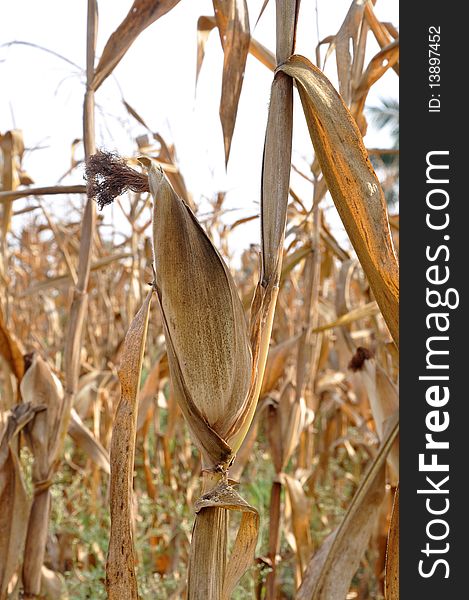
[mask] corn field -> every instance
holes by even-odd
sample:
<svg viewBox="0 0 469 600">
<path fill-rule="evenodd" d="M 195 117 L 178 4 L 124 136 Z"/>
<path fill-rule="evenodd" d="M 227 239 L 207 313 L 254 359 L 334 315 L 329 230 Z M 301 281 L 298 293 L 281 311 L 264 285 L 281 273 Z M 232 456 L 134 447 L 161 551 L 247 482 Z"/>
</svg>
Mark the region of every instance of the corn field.
<svg viewBox="0 0 469 600">
<path fill-rule="evenodd" d="M 313 41 L 316 24 L 302 20 L 300 0 L 232 0 L 213 0 L 213 13 L 198 16 L 194 71 L 203 72 L 207 41 L 217 35 L 223 52 L 219 112 L 224 162 L 229 166 L 246 69 L 253 60 L 271 75 L 262 162 L 256 214 L 230 220 L 223 190 L 202 202 L 187 185 L 174 142 L 148 126 L 150 117 L 124 101 L 128 118 L 140 129 L 131 154 L 99 142 L 101 87 L 143 31 L 177 11 L 182 19 L 189 0 L 135 0 L 98 55 L 98 0 L 87 0 L 86 54 L 83 58 L 83 135 L 72 143 L 71 167 L 62 181 L 36 185 L 30 172 L 25 130 L 0 126 L 0 599 L 38 599 L 338 600 L 399 599 L 398 420 L 399 276 L 398 268 L 399 218 L 394 196 L 398 179 L 398 150 L 382 133 L 383 147 L 368 148 L 363 139 L 373 118 L 367 104 L 370 91 L 386 74 L 397 88 L 399 69 L 398 25 L 381 21 L 379 2 L 353 0 L 338 30 L 312 44 L 308 57 L 295 52 L 297 28 L 308 28 Z M 292 149 L 294 125 L 307 134 L 312 158 L 304 170 Z M 256 20 L 262 21 L 271 10 L 276 47 L 268 48 L 256 39 Z M 156 75 L 158 58 L 142 57 L 142 80 Z M 125 216 L 125 229 L 108 228 L 118 210 Z M 57 196 L 68 209 L 55 210 Z M 40 50 L 29 49 L 40 65 Z M 299 177 L 303 183 L 301 194 L 294 188 Z M 168 81 L 160 92 L 172 95 Z M 256 224 L 258 237 L 248 238 Z"/>
</svg>

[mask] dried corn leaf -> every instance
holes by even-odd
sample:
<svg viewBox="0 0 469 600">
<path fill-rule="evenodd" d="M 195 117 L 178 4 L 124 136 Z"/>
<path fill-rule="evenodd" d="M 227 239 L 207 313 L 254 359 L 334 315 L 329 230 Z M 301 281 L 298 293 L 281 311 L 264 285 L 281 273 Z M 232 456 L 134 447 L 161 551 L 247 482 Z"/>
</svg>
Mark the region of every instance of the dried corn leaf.
<svg viewBox="0 0 469 600">
<path fill-rule="evenodd" d="M 338 211 L 364 270 L 391 334 L 397 346 L 399 342 L 398 319 L 398 264 L 391 236 L 385 201 L 380 185 L 367 156 L 360 134 L 353 118 L 340 97 L 322 72 L 302 56 L 294 56 L 278 68 L 296 80 L 312 141 L 324 175 Z"/>
<path fill-rule="evenodd" d="M 198 80 L 199 74 L 201 69 L 205 54 L 205 47 L 210 33 L 217 25 L 215 17 L 202 16 L 198 18 L 197 27 L 197 56 L 196 79 L 196 85 Z"/>
<path fill-rule="evenodd" d="M 362 17 L 361 25 L 359 29 L 358 37 L 354 51 L 354 57 L 351 74 L 352 80 L 352 95 L 354 95 L 354 91 L 357 85 L 357 81 L 359 80 L 364 68 L 367 41 L 368 37 L 369 27 L 367 20 Z"/>
<path fill-rule="evenodd" d="M 132 522 L 132 502 L 135 444 L 138 407 L 137 399 L 147 332 L 151 301 L 153 292 L 150 291 L 130 326 L 123 345 L 122 358 L 118 373 L 121 386 L 121 395 L 114 421 L 111 448 L 111 470 L 110 493 L 111 528 L 106 570 L 106 587 L 109 600 L 138 599 L 138 592 L 135 571 L 136 556 L 133 541 Z"/>
<path fill-rule="evenodd" d="M 359 347 L 349 366 L 355 371 L 359 371 L 363 377 L 363 381 L 369 397 L 371 407 L 379 439 L 383 437 L 384 424 L 389 417 L 393 415 L 398 408 L 399 404 L 398 390 L 384 370 L 377 362 L 372 353 L 365 348 Z"/>
<path fill-rule="evenodd" d="M 20 382 L 24 374 L 24 367 L 23 352 L 18 342 L 13 334 L 8 329 L 4 320 L 2 312 L 0 307 L 0 353 L 8 364 L 11 370 L 17 379 L 18 383 Z"/>
<path fill-rule="evenodd" d="M 352 95 L 352 81 L 351 77 L 352 71 L 352 60 L 356 59 L 355 55 L 357 51 L 359 37 L 363 19 L 364 9 L 367 2 L 364 0 L 353 0 L 348 12 L 338 32 L 335 37 L 333 44 L 336 50 L 336 59 L 340 93 L 345 103 L 349 106 Z M 350 46 L 352 45 L 354 54 L 353 59 L 350 53 Z"/>
<path fill-rule="evenodd" d="M 163 356 L 165 356 L 165 345 L 163 340 L 161 345 L 157 350 L 157 357 L 150 371 L 147 376 L 144 384 L 139 394 L 137 427 L 137 431 L 140 432 L 144 425 L 153 402 L 157 395 L 161 376 L 160 373 L 160 362 Z"/>
<path fill-rule="evenodd" d="M 220 105 L 220 116 L 223 132 L 226 164 L 229 158 L 232 139 L 243 81 L 246 62 L 250 44 L 250 33 L 248 9 L 246 0 L 214 0 L 215 13 L 221 36 L 224 55 L 222 90 Z"/>
<path fill-rule="evenodd" d="M 399 600 L 399 513 L 399 487 L 397 487 L 395 494 L 389 530 L 386 555 L 385 576 L 385 596 L 386 600 Z"/>
<path fill-rule="evenodd" d="M 293 349 L 298 344 L 298 336 L 295 336 L 271 347 L 269 351 L 260 393 L 261 397 L 274 389 L 277 385 L 285 370 L 288 359 Z"/>
<path fill-rule="evenodd" d="M 263 4 L 259 13 L 258 17 L 256 21 L 256 27 L 259 22 L 269 2 L 269 0 L 264 0 Z"/>
<path fill-rule="evenodd" d="M 322 68 L 324 70 L 327 61 L 330 56 L 335 48 L 335 35 L 330 35 L 325 38 L 319 41 L 316 47 L 316 64 Z M 328 43 L 328 48 L 327 48 L 325 57 L 321 67 L 321 46 Z"/>
<path fill-rule="evenodd" d="M 352 113 L 358 121 L 358 116 L 362 113 L 368 93 L 372 85 L 382 77 L 388 69 L 396 65 L 399 59 L 399 40 L 395 40 L 375 55 L 371 60 L 367 68 L 363 73 L 360 79 L 359 83 L 354 91 L 354 96 L 352 109 Z"/>
<path fill-rule="evenodd" d="M 354 371 L 359 371 L 368 396 L 373 417 L 379 439 L 383 439 L 385 423 L 398 409 L 399 405 L 399 397 L 398 390 L 385 371 L 378 363 L 370 351 L 363 347 L 359 347 L 348 366 Z M 399 476 L 399 444 L 397 440 L 389 452 L 388 460 L 392 468 L 394 475 Z"/>
<path fill-rule="evenodd" d="M 75 442 L 87 455 L 90 459 L 106 473 L 110 475 L 110 470 L 109 455 L 107 451 L 89 429 L 85 425 L 76 411 L 72 407 L 71 414 L 71 418 L 68 430 L 69 435 Z"/>
<path fill-rule="evenodd" d="M 35 424 L 36 430 L 28 433 L 29 442 L 34 454 L 41 457 L 37 466 L 38 470 L 35 474 L 40 478 L 49 479 L 56 469 L 69 423 L 69 416 L 64 414 L 63 400 L 64 394 L 61 382 L 52 371 L 48 363 L 38 353 L 32 353 L 25 358 L 29 364 L 21 383 L 22 398 L 26 401 L 30 401 L 34 404 L 43 404 L 47 406 L 47 413 L 42 416 L 44 420 L 42 428 Z M 35 471 L 33 467 L 33 479 Z M 41 476 L 39 471 L 43 472 Z"/>
<path fill-rule="evenodd" d="M 234 463 L 230 469 L 229 473 L 231 481 L 239 482 L 245 467 L 252 458 L 252 454 L 258 431 L 260 418 L 267 405 L 267 401 L 261 398 L 257 404 L 255 413 L 250 425 L 249 429 L 237 453 Z"/>
<path fill-rule="evenodd" d="M 399 32 L 398 30 L 392 23 L 388 22 L 382 22 L 383 27 L 384 27 L 395 40 L 399 37 Z"/>
<path fill-rule="evenodd" d="M 365 17 L 369 26 L 375 37 L 381 49 L 385 48 L 392 41 L 392 37 L 385 25 L 378 20 L 375 14 L 372 2 L 367 2 L 365 8 Z M 395 63 L 392 67 L 398 76 L 399 74 L 399 63 Z"/>
<path fill-rule="evenodd" d="M 129 12 L 117 29 L 110 37 L 106 44 L 94 74 L 91 84 L 92 90 L 97 90 L 102 83 L 112 72 L 140 33 L 155 21 L 168 12 L 181 1 L 179 0 L 135 0 Z"/>
<path fill-rule="evenodd" d="M 291 521 L 293 534 L 295 538 L 297 556 L 300 578 L 306 567 L 311 554 L 312 544 L 310 529 L 310 517 L 311 499 L 307 497 L 300 481 L 288 475 L 284 474 L 282 477 L 287 490 L 291 507 Z"/>
<path fill-rule="evenodd" d="M 139 123 L 146 129 L 151 133 L 151 129 L 150 129 L 145 121 L 139 114 L 127 101 L 123 99 L 122 102 L 128 113 Z"/>
<path fill-rule="evenodd" d="M 251 37 L 251 41 L 249 51 L 255 58 L 270 70 L 274 71 L 276 67 L 276 62 L 275 55 L 267 48 L 255 39 Z"/>
<path fill-rule="evenodd" d="M 270 70 L 274 71 L 276 67 L 276 60 L 274 54 L 267 48 L 255 39 L 251 37 L 249 48 L 249 53 Z M 209 29 L 212 22 L 213 24 L 212 29 L 216 24 L 215 17 L 202 17 L 200 18 L 208 21 L 202 21 L 201 25 L 200 36 L 198 33 L 198 51 L 197 74 L 198 77 L 204 56 L 204 50 L 206 42 L 206 37 L 208 38 L 209 32 L 208 30 L 206 36 L 204 27 Z"/>
<path fill-rule="evenodd" d="M 278 277 L 283 251 L 283 247 L 290 182 L 291 148 L 292 140 L 293 103 L 291 82 L 286 78 L 276 76 L 272 84 L 263 163 L 261 210 L 262 246 L 262 277 L 266 283 L 274 277 Z"/>
<path fill-rule="evenodd" d="M 200 498 L 195 505 L 197 515 L 193 533 L 193 542 L 198 548 L 199 561 L 203 562 L 205 550 L 214 540 L 213 531 L 209 528 L 200 525 L 200 519 L 204 517 L 204 513 L 215 513 L 227 510 L 242 512 L 240 525 L 226 568 L 225 572 L 222 576 L 221 600 L 230 600 L 233 591 L 237 583 L 248 567 L 252 564 L 257 541 L 259 525 L 259 516 L 257 510 L 251 506 L 238 494 L 234 488 L 225 481 L 221 481 L 218 485 Z M 211 582 L 201 579 L 196 572 L 188 581 L 188 593 L 190 598 L 214 598 L 219 596 L 211 596 Z M 220 577 L 220 573 L 214 573 L 215 579 Z M 221 553 L 225 550 L 220 548 Z"/>
<path fill-rule="evenodd" d="M 286 256 L 283 265 L 281 275 L 281 281 L 286 279 L 290 272 L 305 258 L 310 254 L 312 250 L 310 241 L 305 244 Z"/>
<path fill-rule="evenodd" d="M 15 405 L 8 417 L 6 425 L 0 444 L 0 504 L 1 508 L 0 514 L 0 600 L 6 600 L 8 584 L 20 565 L 21 557 L 26 536 L 30 503 L 25 489 L 20 465 L 16 449 L 18 434 L 28 423 L 34 419 L 37 413 L 44 410 L 45 406 L 33 406 L 29 403 Z"/>
<path fill-rule="evenodd" d="M 371 317 L 379 313 L 378 305 L 374 301 L 351 310 L 347 313 L 342 315 L 336 319 L 323 325 L 317 327 L 312 330 L 314 332 L 318 332 L 325 331 L 332 328 L 347 325 L 361 319 Z"/>
<path fill-rule="evenodd" d="M 278 403 L 274 400 L 269 400 L 267 410 L 266 431 L 268 440 L 269 440 L 271 460 L 276 474 L 281 473 L 283 462 L 282 431 L 278 408 Z"/>
<path fill-rule="evenodd" d="M 304 398 L 301 396 L 296 400 L 293 386 L 287 385 L 280 395 L 278 410 L 281 428 L 282 452 L 282 461 L 281 470 L 285 469 L 293 453 L 299 442 L 301 433 L 311 416 L 306 406 Z"/>
<path fill-rule="evenodd" d="M 55 185 L 53 186 L 48 186 L 23 189 L 17 189 L 13 191 L 0 191 L 0 203 L 2 204 L 11 200 L 14 200 L 31 196 L 52 195 L 67 194 L 86 194 L 86 185 Z"/>
<path fill-rule="evenodd" d="M 193 211 L 195 206 L 187 189 L 184 178 L 177 167 L 176 154 L 173 146 L 168 146 L 168 145 L 160 134 L 154 134 L 154 139 L 160 143 L 160 150 L 158 158 L 159 161 L 169 163 L 169 165 L 164 165 L 165 172 L 175 191 Z M 172 170 L 169 166 L 174 168 L 174 172 Z"/>
<path fill-rule="evenodd" d="M 298 600 L 344 600 L 348 591 L 351 580 L 359 565 L 361 557 L 367 546 L 385 492 L 385 463 L 386 457 L 396 438 L 399 428 L 397 415 L 394 415 L 392 420 L 388 423 L 387 432 L 377 454 L 373 460 L 352 500 L 344 518 L 338 529 L 329 536 L 318 551 L 313 557 L 307 568 L 297 595 Z"/>
<path fill-rule="evenodd" d="M 20 298 L 35 295 L 39 292 L 43 291 L 52 287 L 59 287 L 62 285 L 71 281 L 69 275 L 60 275 L 49 278 L 44 281 L 35 284 L 28 288 L 18 296 Z M 128 252 L 124 252 L 102 257 L 90 265 L 90 270 L 95 271 L 106 267 L 111 263 L 132 257 L 132 254 Z"/>
</svg>

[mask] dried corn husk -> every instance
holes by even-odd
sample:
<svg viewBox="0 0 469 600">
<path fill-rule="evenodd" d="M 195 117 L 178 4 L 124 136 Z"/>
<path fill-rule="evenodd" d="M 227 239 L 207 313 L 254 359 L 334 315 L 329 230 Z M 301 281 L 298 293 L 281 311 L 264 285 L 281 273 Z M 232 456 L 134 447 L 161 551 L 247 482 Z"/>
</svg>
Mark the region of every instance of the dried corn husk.
<svg viewBox="0 0 469 600">
<path fill-rule="evenodd" d="M 204 469 L 214 469 L 233 458 L 228 434 L 245 408 L 251 379 L 251 356 L 247 328 L 241 303 L 232 277 L 226 265 L 190 209 L 175 193 L 157 163 L 148 163 L 150 188 L 155 200 L 153 226 L 156 284 L 163 320 L 172 382 L 176 396 L 198 447 L 202 453 Z"/>
</svg>

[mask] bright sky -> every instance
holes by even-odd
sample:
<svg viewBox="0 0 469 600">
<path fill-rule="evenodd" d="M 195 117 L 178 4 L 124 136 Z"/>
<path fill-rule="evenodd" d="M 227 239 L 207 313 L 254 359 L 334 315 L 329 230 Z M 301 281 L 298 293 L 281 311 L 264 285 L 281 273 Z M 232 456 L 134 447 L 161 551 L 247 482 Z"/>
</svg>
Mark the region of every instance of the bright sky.
<svg viewBox="0 0 469 600">
<path fill-rule="evenodd" d="M 251 56 L 248 60 L 228 168 L 225 172 L 222 134 L 218 116 L 223 58 L 218 33 L 214 29 L 207 44 L 204 64 L 195 91 L 196 43 L 196 25 L 199 15 L 213 15 L 212 0 L 182 0 L 173 10 L 142 33 L 96 96 L 98 107 L 96 119 L 97 145 L 127 155 L 135 152 L 135 138 L 146 132 L 126 111 L 122 104 L 123 98 L 142 116 L 154 132 L 161 133 L 168 143 L 175 144 L 181 170 L 196 202 L 221 190 L 228 191 L 225 208 L 237 209 L 226 217 L 231 221 L 258 212 L 262 155 L 272 73 Z M 26 154 L 23 165 L 38 185 L 53 185 L 70 167 L 72 140 L 82 137 L 82 106 L 85 76 L 82 70 L 41 50 L 21 45 L 0 47 L 0 132 L 16 127 L 22 130 L 27 148 L 42 148 Z M 47 47 L 83 68 L 85 60 L 86 20 L 86 0 L 17 0 L 0 4 L 0 45 L 17 40 Z M 296 51 L 314 60 L 318 34 L 320 39 L 337 32 L 350 5 L 350 0 L 302 0 Z M 99 5 L 99 27 L 97 55 L 101 54 L 104 44 L 130 9 L 131 0 L 100 0 Z M 253 36 L 273 51 L 275 46 L 275 1 L 271 0 L 258 25 L 254 28 L 263 0 L 248 0 Z M 307 172 L 312 155 L 312 148 L 298 97 L 296 97 L 293 161 Z M 398 97 L 398 78 L 391 69 L 372 90 L 367 103 L 376 105 L 382 97 Z M 237 249 L 259 241 L 259 223 L 255 221 L 238 229 L 233 242 Z M 378 0 L 375 10 L 381 21 L 390 21 L 398 27 L 398 0 Z M 296 176 L 291 183 L 308 203 L 312 189 Z M 52 212 L 68 207 L 66 199 L 48 198 L 47 203 Z M 368 146 L 384 145 L 383 138 L 370 133 L 365 140 Z M 82 183 L 82 171 L 78 169 L 61 183 Z M 334 57 L 326 64 L 326 73 L 336 85 Z M 380 49 L 370 33 L 368 47 L 369 58 Z M 17 201 L 16 209 L 34 200 Z M 113 209 L 113 218 L 122 221 Z M 340 228 L 330 210 L 333 223 Z"/>
</svg>

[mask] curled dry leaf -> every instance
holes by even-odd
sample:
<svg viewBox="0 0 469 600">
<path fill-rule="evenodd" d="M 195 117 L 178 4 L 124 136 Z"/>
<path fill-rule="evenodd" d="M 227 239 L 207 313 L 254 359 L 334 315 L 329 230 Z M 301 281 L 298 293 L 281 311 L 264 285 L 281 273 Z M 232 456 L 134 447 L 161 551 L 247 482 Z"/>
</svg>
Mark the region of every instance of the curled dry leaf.
<svg viewBox="0 0 469 600">
<path fill-rule="evenodd" d="M 385 491 L 385 472 L 384 468 L 386 457 L 396 438 L 399 426 L 397 413 L 388 423 L 387 432 L 379 449 L 354 496 L 343 520 L 338 529 L 329 536 L 318 551 L 313 557 L 305 572 L 303 580 L 297 595 L 298 600 L 342 600 L 346 597 L 352 578 L 358 567 L 362 556 L 367 546 Z"/>
<path fill-rule="evenodd" d="M 118 64 L 139 34 L 155 21 L 168 12 L 181 1 L 179 0 L 135 0 L 129 12 L 117 29 L 110 37 L 106 44 L 94 74 L 91 84 L 92 90 L 97 90 L 106 78 L 110 75 L 117 64 Z"/>
<path fill-rule="evenodd" d="M 398 32 L 395 31 L 396 36 L 392 36 L 385 24 L 380 22 L 377 18 L 372 3 L 367 2 L 365 8 L 365 17 L 369 26 L 375 37 L 381 49 L 383 49 L 391 43 L 392 39 L 398 37 Z M 399 64 L 398 62 L 391 67 L 399 76 Z"/>
<path fill-rule="evenodd" d="M 118 372 L 121 388 L 121 395 L 115 416 L 111 446 L 111 467 L 110 498 L 111 528 L 106 570 L 106 587 L 109 600 L 138 599 L 138 592 L 135 571 L 136 556 L 133 541 L 132 497 L 135 445 L 138 408 L 138 392 L 147 332 L 151 301 L 153 292 L 151 290 L 131 324 L 124 341 L 121 362 Z"/>
<path fill-rule="evenodd" d="M 363 74 L 358 85 L 354 91 L 354 100 L 351 109 L 352 113 L 356 119 L 362 114 L 368 93 L 371 87 L 377 80 L 381 78 L 388 69 L 393 67 L 398 63 L 399 57 L 399 40 L 395 40 L 385 47 L 373 57 Z"/>
<path fill-rule="evenodd" d="M 399 342 L 398 317 L 399 283 L 398 278 L 398 264 L 392 240 L 384 196 L 368 157 L 355 121 L 339 95 L 324 74 L 304 57 L 294 55 L 278 69 L 292 77 L 296 81 L 314 148 L 336 207 L 364 270 L 390 332 L 397 346 Z"/>
</svg>

